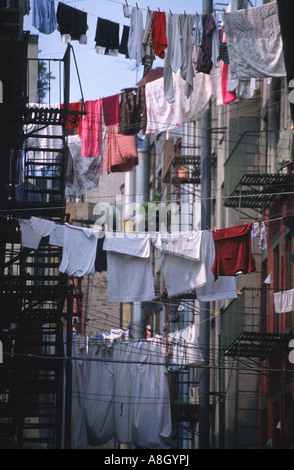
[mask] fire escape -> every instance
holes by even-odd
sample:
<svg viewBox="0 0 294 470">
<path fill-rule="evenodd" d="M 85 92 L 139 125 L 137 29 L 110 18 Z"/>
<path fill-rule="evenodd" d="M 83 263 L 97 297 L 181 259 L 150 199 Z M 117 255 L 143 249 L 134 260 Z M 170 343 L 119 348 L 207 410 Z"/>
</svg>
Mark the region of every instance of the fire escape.
<svg viewBox="0 0 294 470">
<path fill-rule="evenodd" d="M 1 159 L 2 163 L 0 208 L 1 214 L 1 255 L 0 296 L 1 300 L 0 337 L 3 352 L 0 387 L 0 447 L 5 448 L 35 448 L 39 447 L 52 448 L 70 447 L 71 435 L 71 363 L 70 359 L 74 294 L 72 285 L 67 276 L 58 271 L 62 253 L 62 247 L 49 244 L 49 237 L 43 237 L 37 249 L 22 247 L 20 221 L 33 216 L 63 224 L 66 220 L 65 195 L 66 169 L 66 122 L 68 118 L 70 56 L 70 45 L 59 65 L 63 73 L 63 106 L 31 106 L 28 102 L 27 85 L 28 59 L 27 55 L 28 35 L 22 31 L 22 15 L 20 10 L 7 8 L 1 10 L 1 21 L 5 23 L 0 32 L 1 51 L 0 56 L 0 77 L 3 88 L 3 99 L 1 117 L 2 136 L 1 141 Z M 23 169 L 21 183 L 16 177 L 19 168 Z M 59 131 L 54 133 L 46 132 L 53 127 Z"/>
<path fill-rule="evenodd" d="M 222 323 L 220 341 L 221 360 L 223 364 L 234 364 L 235 370 L 234 435 L 233 448 L 253 448 L 258 445 L 260 434 L 260 423 L 258 419 L 260 410 L 259 394 L 256 368 L 265 364 L 275 365 L 278 369 L 287 356 L 289 342 L 291 334 L 270 332 L 265 327 L 266 320 L 261 317 L 268 313 L 264 308 L 266 286 L 261 287 L 239 289 L 238 298 L 232 301 L 222 312 Z M 277 172 L 268 171 L 273 167 L 273 158 L 278 164 L 277 151 L 271 152 L 268 146 L 270 131 L 249 131 L 242 135 L 225 163 L 224 187 L 225 207 L 234 209 L 244 216 L 258 220 L 259 215 L 264 215 L 265 211 L 271 208 L 281 195 L 285 192 L 290 191 L 294 181 L 294 174 L 277 165 Z M 222 405 L 225 410 L 225 391 L 223 387 L 222 392 Z M 271 136 L 278 141 L 277 131 Z M 230 403 L 231 410 L 234 403 Z"/>
</svg>

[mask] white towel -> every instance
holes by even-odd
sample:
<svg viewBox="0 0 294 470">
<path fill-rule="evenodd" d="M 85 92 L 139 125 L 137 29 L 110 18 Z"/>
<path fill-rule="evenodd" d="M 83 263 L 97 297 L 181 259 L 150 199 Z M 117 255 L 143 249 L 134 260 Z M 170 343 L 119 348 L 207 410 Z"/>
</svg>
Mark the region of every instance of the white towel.
<svg viewBox="0 0 294 470">
<path fill-rule="evenodd" d="M 290 289 L 290 290 L 279 292 L 274 293 L 274 300 L 275 312 L 278 313 L 282 313 L 291 312 L 294 308 L 294 289 Z"/>
</svg>

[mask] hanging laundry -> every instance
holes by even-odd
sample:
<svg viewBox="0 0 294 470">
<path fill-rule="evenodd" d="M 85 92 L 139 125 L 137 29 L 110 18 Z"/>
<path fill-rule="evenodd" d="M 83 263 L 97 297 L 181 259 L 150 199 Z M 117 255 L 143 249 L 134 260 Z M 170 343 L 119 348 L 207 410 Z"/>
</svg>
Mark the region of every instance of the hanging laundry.
<svg viewBox="0 0 294 470">
<path fill-rule="evenodd" d="M 201 251 L 202 231 L 185 231 L 183 232 L 174 232 L 170 234 L 162 235 L 159 232 L 152 240 L 154 246 L 162 252 L 172 255 L 181 257 L 187 259 L 199 261 L 201 258 Z"/>
<path fill-rule="evenodd" d="M 105 250 L 103 249 L 104 241 L 104 237 L 99 237 L 98 239 L 96 256 L 95 263 L 95 272 L 107 272 L 107 254 Z"/>
<path fill-rule="evenodd" d="M 223 25 L 220 31 L 220 36 L 221 36 L 219 48 L 219 57 L 224 63 L 228 65 L 229 63 L 229 57 L 227 44 L 225 31 Z"/>
<path fill-rule="evenodd" d="M 58 270 L 63 273 L 67 273 L 68 275 L 80 277 L 87 274 L 94 274 L 95 270 L 95 263 L 98 237 L 97 238 L 93 229 L 75 226 L 65 223 L 64 226 L 64 232 L 62 256 L 61 262 Z"/>
<path fill-rule="evenodd" d="M 138 357 L 137 350 L 132 342 L 120 342 L 115 345 L 113 357 L 114 367 L 114 408 L 115 424 L 116 438 L 120 444 L 127 444 L 131 445 L 133 441 L 134 407 L 134 405 L 136 398 L 135 386 L 136 370 L 135 361 Z"/>
<path fill-rule="evenodd" d="M 285 313 L 290 312 L 294 310 L 294 289 L 290 289 L 290 290 L 279 292 L 275 292 L 274 295 L 274 301 L 275 313 Z"/>
<path fill-rule="evenodd" d="M 283 43 L 280 28 L 278 13 L 277 2 L 273 1 L 263 5 L 242 10 L 228 12 L 223 15 L 223 22 L 226 35 L 232 78 L 238 79 L 242 79 L 258 77 L 281 77 L 286 76 L 283 48 Z"/>
<path fill-rule="evenodd" d="M 85 394 L 83 398 L 83 402 L 85 411 L 85 420 L 89 445 L 94 446 L 105 444 L 115 436 L 114 415 L 114 381 L 113 362 L 112 358 L 113 354 L 113 349 L 110 345 L 96 344 L 94 341 L 89 343 L 87 358 L 85 369 L 84 386 Z"/>
<path fill-rule="evenodd" d="M 102 106 L 103 112 L 104 122 L 106 126 L 113 125 L 119 123 L 120 101 L 120 96 L 119 94 L 115 94 L 107 97 L 102 98 Z"/>
<path fill-rule="evenodd" d="M 81 137 L 81 157 L 97 157 L 101 155 L 102 137 L 102 103 L 101 99 L 96 99 L 98 100 L 85 101 L 85 106 L 86 114 L 82 116 Z"/>
<path fill-rule="evenodd" d="M 140 341 L 137 347 L 138 355 L 138 366 L 136 367 L 135 388 L 136 393 L 134 403 L 134 415 L 133 442 L 136 447 L 151 449 L 167 449 L 171 447 L 172 422 L 171 417 L 170 396 L 169 392 L 168 379 L 165 368 L 164 344 L 161 337 L 156 337 L 146 341 Z M 154 358 L 156 358 L 156 364 L 154 364 Z"/>
<path fill-rule="evenodd" d="M 194 18 L 193 31 L 193 43 L 196 47 L 200 47 L 202 45 L 203 37 L 203 24 L 202 15 L 199 15 L 198 12 Z"/>
<path fill-rule="evenodd" d="M 23 183 L 24 179 L 25 157 L 25 151 L 23 150 L 11 150 L 10 153 L 9 179 L 10 183 L 12 183 L 12 185 L 17 185 Z"/>
<path fill-rule="evenodd" d="M 206 255 L 205 259 L 206 273 L 206 283 L 204 286 L 196 288 L 197 299 L 202 302 L 206 302 L 230 299 L 234 299 L 238 297 L 236 285 L 236 280 L 234 276 L 219 276 L 217 280 L 215 280 L 211 270 L 215 257 L 215 250 L 213 236 L 211 231 L 202 231 L 202 242 L 205 247 L 206 245 Z"/>
<path fill-rule="evenodd" d="M 129 5 L 125 4 L 123 4 L 123 13 L 125 18 L 130 18 L 131 16 L 131 7 L 130 9 Z"/>
<path fill-rule="evenodd" d="M 97 21 L 95 37 L 96 47 L 96 52 L 101 54 L 108 55 L 117 56 L 119 49 L 119 24 L 109 20 L 102 18 L 98 17 Z"/>
<path fill-rule="evenodd" d="M 267 241 L 266 239 L 267 233 L 266 229 L 265 224 L 263 221 L 261 225 L 260 236 L 259 245 L 260 249 L 265 250 L 267 249 Z"/>
<path fill-rule="evenodd" d="M 130 135 L 137 135 L 140 131 L 145 134 L 147 121 L 146 108 L 145 85 L 140 86 L 140 87 L 129 90 L 124 91 L 121 95 L 120 105 L 119 130 L 119 134 Z"/>
<path fill-rule="evenodd" d="M 269 274 L 264 281 L 264 284 L 266 284 L 270 285 L 271 283 L 271 274 Z"/>
<path fill-rule="evenodd" d="M 180 370 L 180 369 L 203 362 L 203 358 L 200 347 L 198 342 L 197 333 L 197 327 L 195 323 L 181 330 L 178 330 L 174 332 L 170 332 L 167 336 L 168 362 L 169 366 L 168 367 L 170 371 Z"/>
<path fill-rule="evenodd" d="M 23 247 L 34 249 L 38 249 L 40 243 L 43 237 L 47 237 L 54 231 L 55 227 L 55 222 L 48 220 L 32 216 L 30 219 L 24 219 L 19 221 L 21 230 L 21 242 Z"/>
<path fill-rule="evenodd" d="M 108 302 L 131 302 L 152 300 L 155 297 L 152 268 L 150 254 L 150 240 L 148 235 L 142 237 L 136 234 L 131 238 L 131 234 L 123 233 L 105 233 L 104 248 L 107 252 L 108 291 Z"/>
<path fill-rule="evenodd" d="M 88 27 L 87 22 L 87 13 L 67 5 L 59 1 L 57 8 L 56 16 L 60 34 L 63 42 L 70 42 L 73 40 L 77 40 L 81 44 L 87 44 L 87 37 L 86 35 Z"/>
<path fill-rule="evenodd" d="M 237 96 L 235 91 L 231 92 L 228 90 L 229 70 L 230 66 L 221 60 L 220 59 L 219 64 L 217 82 L 216 101 L 216 105 L 218 106 L 227 105 L 237 100 Z"/>
<path fill-rule="evenodd" d="M 146 17 L 146 21 L 145 30 L 143 38 L 144 56 L 142 60 L 142 64 L 144 65 L 144 69 L 143 76 L 145 76 L 152 68 L 153 63 L 155 59 L 154 44 L 154 12 L 148 9 Z"/>
<path fill-rule="evenodd" d="M 251 223 L 247 223 L 242 226 L 231 227 L 224 229 L 213 230 L 212 232 L 215 246 L 215 259 L 211 270 L 214 275 L 214 279 L 217 280 L 219 276 L 235 276 L 238 274 L 249 274 L 255 271 L 255 261 L 251 249 Z"/>
<path fill-rule="evenodd" d="M 50 34 L 57 29 L 57 21 L 55 9 L 55 5 L 54 0 L 34 0 L 32 8 L 32 25 L 40 32 L 46 34 Z"/>
<path fill-rule="evenodd" d="M 106 170 L 108 174 L 112 172 L 121 172 L 130 171 L 134 166 L 138 165 L 138 155 L 135 136 L 126 136 L 119 133 L 119 124 L 115 124 L 106 128 Z"/>
<path fill-rule="evenodd" d="M 219 22 L 218 18 L 218 14 L 214 13 L 213 16 L 216 27 L 213 29 L 212 38 L 212 47 L 211 58 L 213 66 L 217 68 L 219 66 L 220 52 L 221 41 L 220 36 L 220 31 L 218 27 L 218 22 Z"/>
<path fill-rule="evenodd" d="M 197 288 L 205 285 L 207 281 L 205 261 L 206 253 L 206 247 L 201 242 L 201 257 L 199 261 L 184 258 L 184 257 L 173 255 L 162 252 L 162 256 L 161 269 L 169 298 L 171 297 L 191 292 Z"/>
<path fill-rule="evenodd" d="M 253 239 L 259 236 L 260 232 L 260 222 L 255 222 L 252 224 L 251 231 L 251 239 Z"/>
<path fill-rule="evenodd" d="M 167 52 L 165 57 L 164 66 L 164 93 L 166 100 L 170 103 L 175 102 L 174 94 L 173 73 L 176 73 L 180 68 L 182 64 L 183 60 L 183 51 L 181 45 L 181 37 L 180 18 L 180 14 L 174 14 L 168 15 L 167 26 L 167 39 L 168 45 Z"/>
<path fill-rule="evenodd" d="M 181 76 L 185 82 L 184 91 L 184 96 L 189 99 L 193 91 L 194 81 L 194 71 L 192 59 L 192 34 L 193 26 L 195 15 L 188 15 L 180 15 L 180 25 L 182 38 L 181 42 L 182 52 L 182 63 L 180 68 Z"/>
<path fill-rule="evenodd" d="M 62 225 L 56 224 L 54 229 L 51 233 L 49 237 L 49 244 L 56 246 L 63 247 L 64 243 L 64 232 L 65 228 L 64 225 Z"/>
<path fill-rule="evenodd" d="M 153 35 L 154 51 L 155 55 L 161 58 L 162 59 L 164 59 L 165 55 L 165 49 L 167 48 L 166 25 L 166 17 L 165 12 L 154 11 L 153 15 L 154 21 L 154 33 L 153 31 L 154 37 Z"/>
<path fill-rule="evenodd" d="M 126 58 L 129 58 L 128 49 L 128 43 L 130 27 L 127 25 L 123 25 L 123 32 L 121 38 L 121 39 L 118 50 L 119 54 L 125 55 Z"/>
<path fill-rule="evenodd" d="M 137 7 L 133 7 L 131 11 L 130 24 L 130 28 L 128 42 L 128 51 L 130 60 L 135 60 L 135 64 L 138 65 L 141 63 L 144 56 L 143 37 L 144 37 L 143 22 L 143 14 L 141 9 Z"/>
<path fill-rule="evenodd" d="M 73 136 L 68 136 L 68 148 L 72 159 L 73 171 L 73 176 L 72 180 L 66 182 L 65 193 L 66 197 L 81 197 L 91 190 L 98 187 L 100 178 L 101 162 L 101 157 L 90 157 L 86 158 L 81 156 L 81 137 L 77 135 Z"/>
<path fill-rule="evenodd" d="M 200 49 L 196 66 L 196 71 L 205 73 L 210 74 L 213 65 L 212 58 L 212 43 L 213 33 L 216 27 L 215 20 L 213 15 L 202 15 L 203 27 L 203 36 L 202 43 Z"/>
<path fill-rule="evenodd" d="M 85 388 L 86 346 L 86 339 L 78 337 L 74 332 L 72 343 L 72 357 L 77 359 L 72 361 L 72 388 L 71 405 L 72 409 L 71 418 L 71 449 L 88 449 L 88 444 L 87 431 L 86 426 L 84 401 L 87 392 Z"/>
<path fill-rule="evenodd" d="M 173 76 L 174 102 L 169 104 L 164 95 L 164 78 L 155 80 L 146 84 L 146 104 L 147 122 L 146 133 L 158 134 L 179 127 L 185 122 L 190 122 L 198 120 L 206 110 L 212 95 L 212 86 L 210 77 L 205 74 L 197 74 L 194 79 L 193 91 L 188 100 L 184 94 L 185 82 L 181 76 L 181 71 L 179 70 Z"/>
<path fill-rule="evenodd" d="M 78 134 L 81 135 L 81 131 L 82 113 L 81 115 L 82 109 L 82 103 L 80 102 L 75 102 L 73 103 L 69 103 L 69 114 L 68 119 L 65 125 L 67 130 L 73 130 L 77 128 L 78 130 Z M 61 104 L 61 109 L 64 109 L 64 104 Z"/>
</svg>

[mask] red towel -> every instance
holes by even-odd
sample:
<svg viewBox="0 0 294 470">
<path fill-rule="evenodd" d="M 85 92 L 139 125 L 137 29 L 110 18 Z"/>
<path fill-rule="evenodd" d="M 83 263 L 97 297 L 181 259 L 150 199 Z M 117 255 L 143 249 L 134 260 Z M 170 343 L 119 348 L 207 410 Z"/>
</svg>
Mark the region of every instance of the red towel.
<svg viewBox="0 0 294 470">
<path fill-rule="evenodd" d="M 154 11 L 154 51 L 155 55 L 156 55 L 163 59 L 165 56 L 165 51 L 163 51 L 167 48 L 166 25 L 166 17 L 165 12 L 160 12 Z"/>
<path fill-rule="evenodd" d="M 102 98 L 103 114 L 105 126 L 113 125 L 119 123 L 119 109 L 120 103 L 119 98 L 119 94 L 115 94 L 117 95 L 113 95 L 106 97 Z"/>
<path fill-rule="evenodd" d="M 85 103 L 85 107 L 86 115 L 83 115 L 82 121 L 81 140 L 81 157 L 96 157 L 100 156 L 101 152 L 102 140 L 102 110 L 101 99 L 97 99 L 99 100 L 87 101 Z"/>
</svg>

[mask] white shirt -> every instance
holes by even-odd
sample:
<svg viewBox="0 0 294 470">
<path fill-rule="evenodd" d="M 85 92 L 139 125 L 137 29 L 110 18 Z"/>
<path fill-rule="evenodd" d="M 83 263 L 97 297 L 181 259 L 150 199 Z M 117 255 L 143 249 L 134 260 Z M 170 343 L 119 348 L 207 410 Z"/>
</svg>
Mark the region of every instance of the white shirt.
<svg viewBox="0 0 294 470">
<path fill-rule="evenodd" d="M 64 227 L 64 234 L 62 258 L 59 268 L 59 272 L 67 273 L 68 275 L 81 276 L 88 274 L 95 274 L 95 264 L 98 240 L 93 229 L 73 226 L 65 222 Z"/>
</svg>

